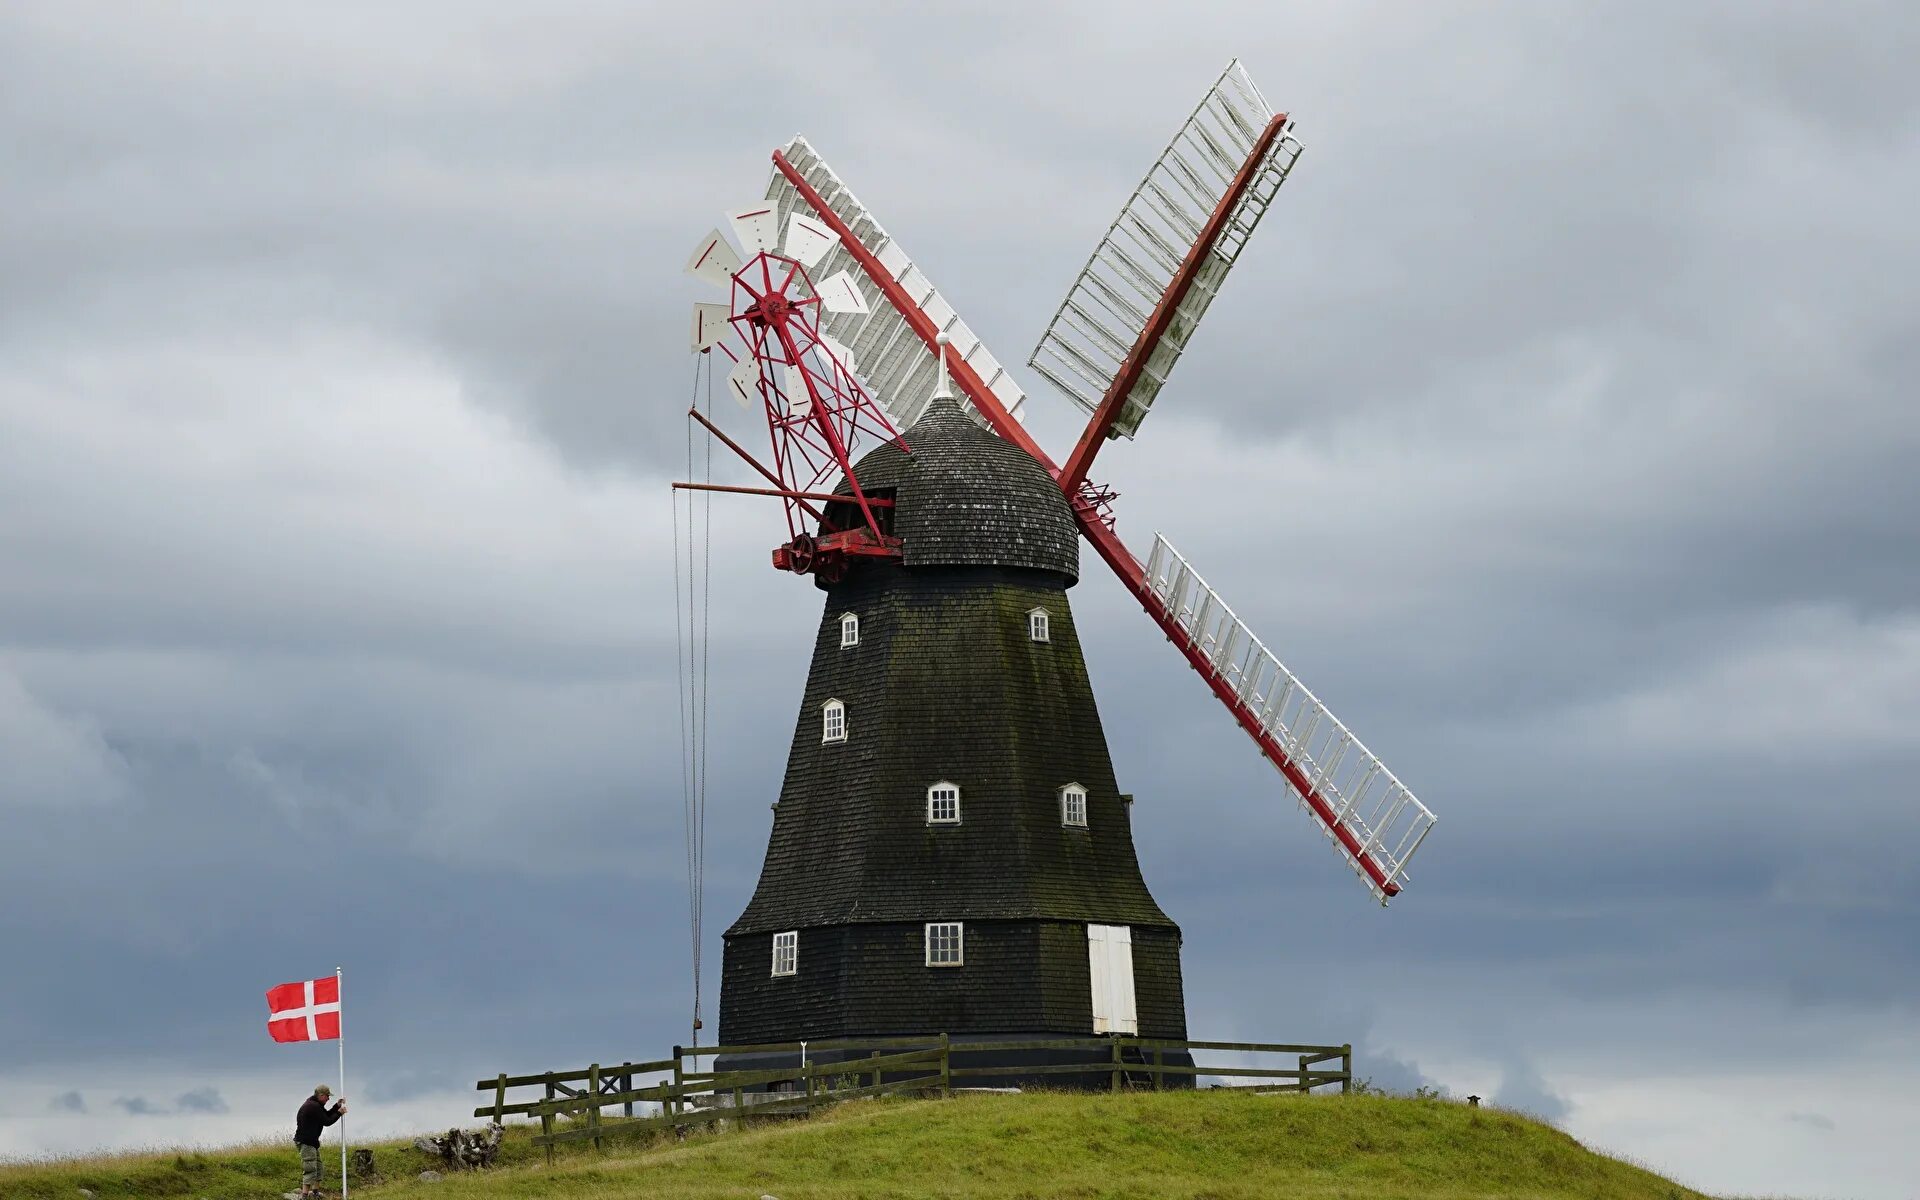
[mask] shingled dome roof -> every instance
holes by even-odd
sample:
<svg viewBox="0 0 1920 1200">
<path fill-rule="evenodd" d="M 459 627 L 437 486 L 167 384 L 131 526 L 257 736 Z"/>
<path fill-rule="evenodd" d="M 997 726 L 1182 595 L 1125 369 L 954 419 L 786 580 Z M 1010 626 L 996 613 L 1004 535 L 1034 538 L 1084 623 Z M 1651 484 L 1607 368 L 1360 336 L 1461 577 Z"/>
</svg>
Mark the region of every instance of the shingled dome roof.
<svg viewBox="0 0 1920 1200">
<path fill-rule="evenodd" d="M 893 489 L 895 503 L 893 532 L 902 538 L 906 567 L 946 565 L 1017 567 L 1049 571 L 1078 580 L 1078 531 L 1067 500 L 1046 469 L 1023 450 L 975 423 L 950 399 L 937 397 L 905 434 L 912 453 L 904 453 L 889 441 L 860 458 L 854 472 L 866 490 Z M 837 492 L 850 491 L 843 480 Z"/>
</svg>

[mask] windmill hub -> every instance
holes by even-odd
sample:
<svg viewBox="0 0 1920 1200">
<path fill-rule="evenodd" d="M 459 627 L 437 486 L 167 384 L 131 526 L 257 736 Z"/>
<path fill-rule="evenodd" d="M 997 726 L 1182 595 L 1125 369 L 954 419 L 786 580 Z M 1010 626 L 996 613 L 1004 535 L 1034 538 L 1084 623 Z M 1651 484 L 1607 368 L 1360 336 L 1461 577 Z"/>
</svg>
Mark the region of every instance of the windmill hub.
<svg viewBox="0 0 1920 1200">
<path fill-rule="evenodd" d="M 756 324 L 778 326 L 784 324 L 794 306 L 785 295 L 777 292 L 766 296 L 749 308 L 746 315 Z"/>
</svg>

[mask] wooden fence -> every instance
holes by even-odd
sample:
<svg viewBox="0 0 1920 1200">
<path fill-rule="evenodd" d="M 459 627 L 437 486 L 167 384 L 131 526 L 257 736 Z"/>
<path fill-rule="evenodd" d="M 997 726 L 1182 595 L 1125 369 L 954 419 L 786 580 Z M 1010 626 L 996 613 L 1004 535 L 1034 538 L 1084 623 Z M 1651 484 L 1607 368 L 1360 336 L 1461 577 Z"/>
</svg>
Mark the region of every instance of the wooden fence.
<svg viewBox="0 0 1920 1200">
<path fill-rule="evenodd" d="M 1351 1085 L 1351 1045 L 1331 1046 L 1102 1037 L 959 1043 L 941 1035 L 707 1047 L 676 1047 L 671 1059 L 481 1080 L 475 1087 L 493 1094 L 493 1102 L 476 1108 L 473 1115 L 499 1122 L 512 1115 L 538 1119 L 542 1128 L 534 1143 L 545 1147 L 550 1161 L 556 1144 L 586 1140 L 599 1150 L 612 1137 L 693 1128 L 734 1117 L 797 1116 L 845 1099 L 905 1093 L 948 1095 L 955 1088 L 1056 1076 L 1105 1077 L 1108 1091 L 1190 1085 L 1200 1077 L 1254 1081 L 1223 1086 L 1304 1092 L 1336 1084 L 1345 1093 Z M 1194 1052 L 1292 1056 L 1289 1068 L 1200 1063 L 1190 1059 Z M 1066 1051 L 1081 1056 L 1080 1060 L 969 1066 L 976 1055 L 1014 1053 L 1058 1056 Z M 751 1070 L 717 1070 L 718 1056 L 776 1057 L 793 1055 L 794 1064 Z M 602 1122 L 602 1110 L 618 1106 L 625 1119 L 610 1125 Z M 510 1090 L 542 1088 L 538 1099 L 509 1098 Z M 658 1104 L 658 1111 L 635 1117 L 635 1104 Z M 699 1069 L 702 1059 L 716 1059 L 713 1069 Z"/>
</svg>

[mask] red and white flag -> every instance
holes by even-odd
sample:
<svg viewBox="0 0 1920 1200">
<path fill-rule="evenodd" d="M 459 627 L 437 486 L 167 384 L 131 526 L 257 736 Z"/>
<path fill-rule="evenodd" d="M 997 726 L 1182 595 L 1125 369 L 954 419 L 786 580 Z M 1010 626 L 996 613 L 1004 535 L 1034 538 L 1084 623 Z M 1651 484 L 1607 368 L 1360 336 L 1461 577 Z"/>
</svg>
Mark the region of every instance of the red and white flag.
<svg viewBox="0 0 1920 1200">
<path fill-rule="evenodd" d="M 341 1027 L 339 990 L 340 982 L 336 975 L 301 982 L 285 983 L 269 989 L 266 994 L 270 1015 L 267 1027 L 272 1038 L 278 1042 L 338 1039 Z"/>
</svg>

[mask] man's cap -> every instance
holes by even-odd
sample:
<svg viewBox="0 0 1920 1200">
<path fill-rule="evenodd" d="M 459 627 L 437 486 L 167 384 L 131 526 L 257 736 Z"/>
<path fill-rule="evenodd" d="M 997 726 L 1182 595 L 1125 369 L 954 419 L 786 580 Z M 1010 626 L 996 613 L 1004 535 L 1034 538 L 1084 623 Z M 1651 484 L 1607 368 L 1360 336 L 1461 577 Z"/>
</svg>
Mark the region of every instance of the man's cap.
<svg viewBox="0 0 1920 1200">
<path fill-rule="evenodd" d="M 330 1085 L 322 1084 L 317 1086 L 314 1090 L 314 1095 L 331 1095 Z"/>
</svg>

